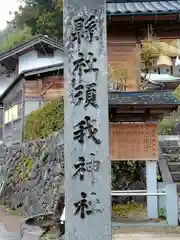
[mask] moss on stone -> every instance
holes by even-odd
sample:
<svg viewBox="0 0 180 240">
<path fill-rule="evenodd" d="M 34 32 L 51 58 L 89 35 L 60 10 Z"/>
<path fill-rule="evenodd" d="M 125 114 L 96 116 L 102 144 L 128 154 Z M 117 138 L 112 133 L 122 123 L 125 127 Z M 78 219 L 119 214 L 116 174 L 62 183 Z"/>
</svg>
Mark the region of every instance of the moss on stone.
<svg viewBox="0 0 180 240">
<path fill-rule="evenodd" d="M 33 160 L 31 159 L 29 159 L 28 166 L 28 172 L 29 174 L 32 168 L 33 162 Z"/>
<path fill-rule="evenodd" d="M 15 175 L 16 182 L 26 182 L 28 180 L 29 176 L 30 173 L 32 168 L 33 162 L 33 160 L 31 158 L 27 157 L 23 156 L 25 157 L 22 157 L 18 163 L 16 164 L 12 170 L 12 173 L 14 177 Z"/>
<path fill-rule="evenodd" d="M 64 123 L 64 103 L 63 98 L 59 98 L 61 99 L 51 101 L 46 104 L 41 108 L 33 112 L 27 117 L 25 121 L 24 134 L 24 139 L 27 140 L 32 140 L 45 138 L 47 137 L 54 132 L 59 130 L 63 127 Z"/>
</svg>

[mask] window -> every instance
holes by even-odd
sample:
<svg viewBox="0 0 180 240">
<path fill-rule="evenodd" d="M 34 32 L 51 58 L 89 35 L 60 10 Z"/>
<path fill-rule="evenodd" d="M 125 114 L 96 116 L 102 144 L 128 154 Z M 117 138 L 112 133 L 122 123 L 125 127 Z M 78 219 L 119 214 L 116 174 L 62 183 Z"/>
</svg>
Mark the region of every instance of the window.
<svg viewBox="0 0 180 240">
<path fill-rule="evenodd" d="M 4 116 L 4 122 L 6 125 L 9 121 L 8 118 L 9 120 L 8 116 L 8 112 L 9 114 L 8 110 L 6 110 Z"/>
<path fill-rule="evenodd" d="M 18 118 L 18 105 L 14 105 L 12 108 L 12 120 L 14 120 Z"/>
<path fill-rule="evenodd" d="M 13 118 L 12 117 L 12 108 L 10 108 L 6 111 L 8 111 L 8 122 L 11 122 Z"/>
<path fill-rule="evenodd" d="M 4 124 L 6 124 L 17 119 L 18 119 L 18 118 L 20 115 L 19 106 L 17 105 L 15 105 L 10 108 L 6 110 L 5 109 L 4 116 Z"/>
<path fill-rule="evenodd" d="M 36 110 L 40 107 L 39 105 L 39 101 L 33 100 L 26 100 L 25 103 L 25 116 L 29 115 L 30 113 Z"/>
<path fill-rule="evenodd" d="M 166 73 L 170 74 L 171 72 L 171 67 L 164 66 L 160 66 L 162 67 L 159 67 L 160 71 L 160 74 L 168 74 Z"/>
</svg>

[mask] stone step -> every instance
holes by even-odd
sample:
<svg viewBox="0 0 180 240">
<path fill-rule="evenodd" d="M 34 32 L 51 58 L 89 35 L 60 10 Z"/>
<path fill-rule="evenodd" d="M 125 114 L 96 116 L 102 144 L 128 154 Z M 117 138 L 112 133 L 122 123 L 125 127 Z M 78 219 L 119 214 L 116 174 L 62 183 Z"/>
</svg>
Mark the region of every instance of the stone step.
<svg viewBox="0 0 180 240">
<path fill-rule="evenodd" d="M 173 172 L 180 172 L 180 162 L 168 162 L 168 166 L 170 171 Z"/>
<path fill-rule="evenodd" d="M 173 171 L 172 173 L 171 171 L 172 178 L 175 183 L 180 182 L 180 172 L 177 172 Z"/>
<path fill-rule="evenodd" d="M 162 141 L 158 141 L 160 142 L 164 144 L 165 145 L 169 145 L 167 146 L 171 145 L 169 146 L 174 145 L 178 145 L 180 143 L 180 139 L 179 138 L 176 138 L 167 140 Z"/>
<path fill-rule="evenodd" d="M 170 153 L 168 154 L 164 153 L 160 155 L 162 156 L 162 157 L 169 162 L 180 162 L 180 154 L 176 153 Z"/>
<path fill-rule="evenodd" d="M 163 153 L 169 154 L 170 152 L 170 154 L 175 153 L 179 153 L 180 155 L 180 146 L 175 146 L 167 147 L 163 146 L 161 149 Z"/>
<path fill-rule="evenodd" d="M 179 196 L 180 194 L 180 182 L 178 182 L 176 183 L 177 187 L 177 192 Z"/>
</svg>

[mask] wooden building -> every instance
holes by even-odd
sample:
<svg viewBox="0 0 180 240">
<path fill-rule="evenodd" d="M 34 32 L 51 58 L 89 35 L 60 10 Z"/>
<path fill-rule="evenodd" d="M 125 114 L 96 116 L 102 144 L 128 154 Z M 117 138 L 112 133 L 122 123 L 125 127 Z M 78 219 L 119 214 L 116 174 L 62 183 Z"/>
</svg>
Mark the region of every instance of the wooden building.
<svg viewBox="0 0 180 240">
<path fill-rule="evenodd" d="M 26 116 L 33 111 L 41 107 L 48 101 L 58 97 L 63 94 L 64 87 L 63 76 L 63 66 L 64 65 L 60 64 L 50 66 L 38 68 L 30 70 L 27 70 L 18 75 L 17 77 L 1 96 L 1 100 L 3 104 L 3 126 L 2 124 L 3 142 L 7 145 L 16 144 L 20 144 L 23 139 L 23 135 L 24 121 Z"/>
<path fill-rule="evenodd" d="M 172 66 L 163 65 L 158 68 L 154 67 L 153 71 L 157 73 L 165 73 L 180 76 L 180 65 L 175 66 L 174 62 L 177 56 L 180 55 L 180 38 L 179 25 L 180 17 L 179 13 L 180 9 L 180 2 L 177 0 L 172 1 L 154 0 L 107 0 L 107 12 L 108 34 L 108 53 L 109 65 L 114 66 L 116 65 L 126 72 L 127 77 L 126 82 L 126 91 L 137 91 L 141 67 L 140 60 L 140 52 L 143 41 L 153 36 L 153 38 L 160 42 L 166 53 L 168 55 L 172 58 Z"/>
<path fill-rule="evenodd" d="M 15 48 L 1 54 L 0 55 L 0 85 L 1 103 L 4 107 L 0 109 L 0 122 L 1 126 L 0 137 L 0 141 L 3 137 L 4 143 L 8 144 L 21 142 L 23 133 L 22 134 L 23 126 L 21 123 L 26 115 L 32 111 L 40 107 L 44 101 L 60 94 L 61 88 L 63 92 L 63 78 L 58 75 L 62 75 L 63 54 L 63 44 L 45 36 L 38 36 L 31 40 L 18 46 Z M 56 87 L 57 91 L 53 91 Z"/>
</svg>

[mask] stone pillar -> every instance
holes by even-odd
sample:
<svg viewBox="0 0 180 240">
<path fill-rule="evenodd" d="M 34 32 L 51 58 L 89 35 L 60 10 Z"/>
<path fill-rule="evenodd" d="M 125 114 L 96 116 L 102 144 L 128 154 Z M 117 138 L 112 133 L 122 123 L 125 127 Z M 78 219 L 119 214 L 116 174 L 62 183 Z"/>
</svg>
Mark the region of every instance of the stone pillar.
<svg viewBox="0 0 180 240">
<path fill-rule="evenodd" d="M 176 184 L 172 183 L 173 184 L 169 184 L 167 183 L 165 188 L 166 190 L 166 215 L 168 226 L 173 227 L 178 226 L 178 203 L 177 188 Z"/>
<path fill-rule="evenodd" d="M 111 233 L 111 170 L 109 154 L 109 130 L 108 107 L 107 51 L 106 20 L 106 12 L 104 0 L 64 0 L 64 69 L 65 95 L 64 99 L 65 103 L 64 139 L 65 147 L 65 240 L 109 240 L 112 238 Z"/>
<path fill-rule="evenodd" d="M 147 189 L 147 193 L 156 193 L 157 191 L 157 161 L 146 161 L 146 175 Z M 157 196 L 147 196 L 147 212 L 148 218 L 158 218 L 158 207 Z"/>
</svg>

